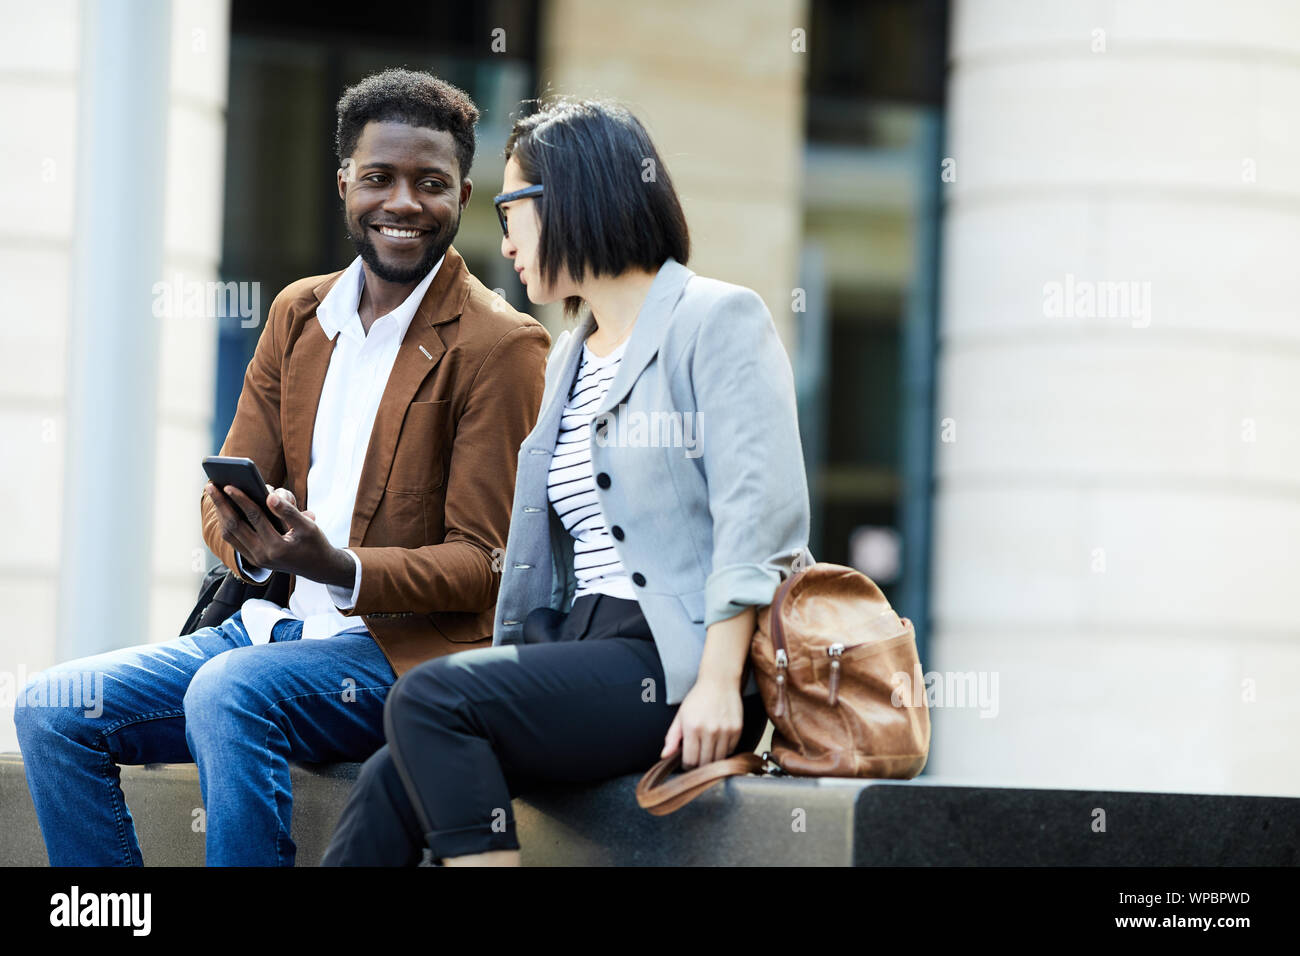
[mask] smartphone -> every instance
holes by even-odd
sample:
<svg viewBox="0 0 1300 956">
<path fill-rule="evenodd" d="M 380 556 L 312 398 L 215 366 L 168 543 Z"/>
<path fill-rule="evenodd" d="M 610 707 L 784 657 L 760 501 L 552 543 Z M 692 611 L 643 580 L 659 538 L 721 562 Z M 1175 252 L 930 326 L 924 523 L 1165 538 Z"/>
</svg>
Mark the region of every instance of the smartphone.
<svg viewBox="0 0 1300 956">
<path fill-rule="evenodd" d="M 209 456 L 203 459 L 203 468 L 210 479 L 222 490 L 228 485 L 238 489 L 261 508 L 263 514 L 277 533 L 284 534 L 286 529 L 283 523 L 267 509 L 266 502 L 269 490 L 256 465 L 251 459 L 240 457 Z"/>
</svg>

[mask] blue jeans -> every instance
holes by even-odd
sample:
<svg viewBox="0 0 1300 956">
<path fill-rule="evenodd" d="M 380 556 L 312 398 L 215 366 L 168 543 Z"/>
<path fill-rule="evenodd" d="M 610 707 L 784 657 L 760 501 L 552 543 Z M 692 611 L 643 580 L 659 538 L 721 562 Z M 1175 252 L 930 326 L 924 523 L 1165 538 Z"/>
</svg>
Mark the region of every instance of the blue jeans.
<svg viewBox="0 0 1300 956">
<path fill-rule="evenodd" d="M 29 785 L 51 866 L 142 865 L 142 856 L 121 788 L 119 764 L 196 762 L 206 814 L 206 864 L 293 866 L 296 847 L 290 836 L 292 805 L 289 761 L 326 762 L 363 760 L 383 744 L 383 704 L 396 675 L 369 634 L 344 634 L 321 640 L 301 641 L 301 622 L 279 621 L 268 644 L 253 647 L 238 613 L 222 624 L 169 641 L 116 650 L 59 665 L 33 677 L 15 706 L 15 722 Z"/>
</svg>

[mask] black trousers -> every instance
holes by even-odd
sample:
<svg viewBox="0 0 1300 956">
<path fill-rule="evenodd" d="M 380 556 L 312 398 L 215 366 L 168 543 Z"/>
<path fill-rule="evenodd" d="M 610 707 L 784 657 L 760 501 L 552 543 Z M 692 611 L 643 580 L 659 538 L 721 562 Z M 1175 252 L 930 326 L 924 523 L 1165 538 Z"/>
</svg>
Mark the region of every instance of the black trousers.
<svg viewBox="0 0 1300 956">
<path fill-rule="evenodd" d="M 409 866 L 418 864 L 426 847 L 434 859 L 498 850 L 518 849 L 510 798 L 544 783 L 583 783 L 646 770 L 656 762 L 679 705 L 666 705 L 663 670 L 651 633 L 637 602 L 590 594 L 576 600 L 569 615 L 539 608 L 524 623 L 525 644 L 471 650 L 427 661 L 400 677 L 387 696 L 384 717 L 387 744 L 366 761 L 321 865 Z M 759 694 L 746 696 L 744 726 L 738 752 L 754 749 L 768 721 Z"/>
</svg>

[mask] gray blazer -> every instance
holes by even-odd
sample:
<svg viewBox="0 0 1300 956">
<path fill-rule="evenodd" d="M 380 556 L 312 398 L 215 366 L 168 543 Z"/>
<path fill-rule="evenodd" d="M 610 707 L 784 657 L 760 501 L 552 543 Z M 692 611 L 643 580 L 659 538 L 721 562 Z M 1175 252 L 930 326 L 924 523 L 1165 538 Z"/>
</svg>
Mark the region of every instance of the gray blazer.
<svg viewBox="0 0 1300 956">
<path fill-rule="evenodd" d="M 699 276 L 670 257 L 661 267 L 639 313 L 618 371 L 592 424 L 592 464 L 599 502 L 620 560 L 630 577 L 665 669 L 667 704 L 679 704 L 695 681 L 709 624 L 735 616 L 747 606 L 764 606 L 807 546 L 810 516 L 791 367 L 766 306 L 753 290 Z M 562 412 L 579 364 L 584 339 L 596 326 L 588 314 L 574 330 L 561 332 L 549 356 L 538 423 L 520 447 L 514 502 L 494 625 L 494 645 L 522 642 L 522 620 L 538 606 L 569 612 L 575 588 L 573 541 L 548 503 L 547 478 Z"/>
</svg>

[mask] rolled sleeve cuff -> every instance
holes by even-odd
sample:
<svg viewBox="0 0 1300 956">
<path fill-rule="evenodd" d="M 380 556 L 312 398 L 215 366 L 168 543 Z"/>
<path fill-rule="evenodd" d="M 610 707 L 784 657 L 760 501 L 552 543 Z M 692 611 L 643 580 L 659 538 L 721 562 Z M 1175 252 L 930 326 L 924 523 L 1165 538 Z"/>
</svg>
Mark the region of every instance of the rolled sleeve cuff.
<svg viewBox="0 0 1300 956">
<path fill-rule="evenodd" d="M 719 621 L 730 619 L 751 606 L 763 606 L 769 604 L 781 582 L 782 575 L 776 566 L 755 564 L 730 565 L 716 571 L 707 578 L 705 592 L 705 624 L 706 628 Z"/>
<path fill-rule="evenodd" d="M 260 584 L 265 582 L 272 576 L 272 570 L 265 568 L 249 569 L 242 560 L 242 557 L 237 550 L 235 554 L 237 569 L 242 576 L 251 582 Z"/>
<path fill-rule="evenodd" d="M 336 607 L 341 611 L 348 611 L 354 609 L 360 592 L 362 572 L 359 557 L 350 549 L 344 549 L 345 553 L 351 557 L 355 566 L 354 582 L 351 588 L 342 587 L 334 585 L 327 585 L 327 590 Z"/>
</svg>

